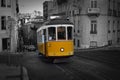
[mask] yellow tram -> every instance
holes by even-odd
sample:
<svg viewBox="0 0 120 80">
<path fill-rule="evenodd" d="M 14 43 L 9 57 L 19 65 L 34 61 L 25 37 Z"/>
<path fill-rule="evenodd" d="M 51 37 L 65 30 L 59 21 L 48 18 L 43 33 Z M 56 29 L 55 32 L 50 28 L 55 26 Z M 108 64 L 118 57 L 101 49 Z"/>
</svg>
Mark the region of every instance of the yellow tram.
<svg viewBox="0 0 120 80">
<path fill-rule="evenodd" d="M 37 43 L 39 54 L 41 54 L 45 56 L 46 57 L 52 58 L 69 57 L 74 55 L 74 51 L 73 36 L 73 30 L 74 26 L 69 20 L 65 19 L 55 18 L 57 19 L 52 19 L 44 23 L 37 31 Z"/>
</svg>

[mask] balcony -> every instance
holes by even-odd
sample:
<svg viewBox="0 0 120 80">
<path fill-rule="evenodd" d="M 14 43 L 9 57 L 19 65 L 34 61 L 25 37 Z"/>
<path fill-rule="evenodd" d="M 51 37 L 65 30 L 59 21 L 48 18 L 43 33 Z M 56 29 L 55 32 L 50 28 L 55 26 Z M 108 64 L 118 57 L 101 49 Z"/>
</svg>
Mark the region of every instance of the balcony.
<svg viewBox="0 0 120 80">
<path fill-rule="evenodd" d="M 99 16 L 100 14 L 100 8 L 88 8 L 87 12 L 88 16 Z"/>
</svg>

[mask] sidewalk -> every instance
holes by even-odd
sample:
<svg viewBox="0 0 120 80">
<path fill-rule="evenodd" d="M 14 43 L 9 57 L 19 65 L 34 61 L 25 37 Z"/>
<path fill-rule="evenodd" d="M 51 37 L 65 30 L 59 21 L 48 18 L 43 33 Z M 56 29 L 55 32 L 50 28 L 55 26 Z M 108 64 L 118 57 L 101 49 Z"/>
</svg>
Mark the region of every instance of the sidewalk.
<svg viewBox="0 0 120 80">
<path fill-rule="evenodd" d="M 22 60 L 22 58 L 23 54 L 19 53 L 13 53 L 5 52 L 1 52 L 0 55 L 0 80 L 29 80 L 27 72 L 27 69 L 23 66 L 21 66 Z"/>
<path fill-rule="evenodd" d="M 74 49 L 75 52 L 85 51 L 89 51 L 102 50 L 120 50 L 120 44 L 116 45 L 106 46 L 101 47 L 91 48 L 78 49 Z"/>
<path fill-rule="evenodd" d="M 26 68 L 25 67 L 15 66 L 9 66 L 5 64 L 0 64 L 0 80 L 29 80 Z"/>
</svg>

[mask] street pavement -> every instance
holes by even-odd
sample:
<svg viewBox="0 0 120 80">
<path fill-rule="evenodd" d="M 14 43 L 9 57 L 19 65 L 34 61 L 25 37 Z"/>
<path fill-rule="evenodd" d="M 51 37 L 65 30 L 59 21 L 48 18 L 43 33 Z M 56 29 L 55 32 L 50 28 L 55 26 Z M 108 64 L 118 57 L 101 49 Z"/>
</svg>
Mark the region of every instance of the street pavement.
<svg viewBox="0 0 120 80">
<path fill-rule="evenodd" d="M 53 64 L 46 61 L 44 59 L 42 56 L 38 56 L 35 52 L 28 52 L 30 53 L 26 53 L 23 58 L 24 58 L 24 60 L 23 65 L 27 68 L 28 72 L 29 79 L 32 80 L 69 80 L 65 75 L 64 77 L 65 74 L 59 69 L 58 68 L 57 66 L 56 68 L 56 64 Z"/>
<path fill-rule="evenodd" d="M 52 80 L 50 79 L 55 80 L 119 80 L 120 78 L 119 76 L 120 72 L 120 46 L 108 46 L 110 47 L 106 47 L 87 49 L 83 49 L 75 50 L 75 56 L 72 57 L 70 63 L 54 64 L 49 63 L 44 61 L 41 56 L 37 57 L 39 56 L 34 52 L 14 53 L 10 54 L 10 55 L 7 53 L 6 52 L 0 53 L 0 80 Z"/>
<path fill-rule="evenodd" d="M 15 53 L 1 52 L 0 55 L 0 80 L 29 80 L 29 79 L 28 75 L 27 70 L 24 66 L 21 65 L 21 61 L 19 60 L 22 58 L 22 54 L 20 53 Z"/>
<path fill-rule="evenodd" d="M 81 72 L 82 71 L 85 72 L 86 70 L 88 74 L 95 75 L 95 77 L 98 76 L 98 78 L 94 80 L 119 80 L 120 80 L 120 75 L 119 77 L 120 71 L 120 46 L 116 45 L 118 46 L 101 47 L 101 48 L 94 49 L 96 48 L 84 50 L 81 50 L 83 49 L 75 51 L 75 57 L 77 56 L 79 64 L 81 64 L 81 66 L 79 68 Z M 87 66 L 84 66 L 84 69 L 82 66 L 85 65 Z M 93 80 L 94 79 L 87 79 L 89 80 Z M 77 62 L 76 60 L 75 62 Z M 86 64 L 83 64 L 84 63 Z M 81 67 L 81 69 L 80 68 Z"/>
<path fill-rule="evenodd" d="M 29 79 L 32 80 L 66 80 L 120 80 L 119 73 L 120 75 L 120 48 L 118 47 L 100 47 L 102 48 L 92 49 L 82 49 L 75 51 L 75 55 L 74 56 L 70 58 L 70 62 L 66 63 L 62 63 L 54 64 L 47 62 L 42 56 L 38 56 L 36 52 L 26 52 L 26 54 L 24 56 L 24 60 L 23 65 L 27 68 L 28 72 Z"/>
<path fill-rule="evenodd" d="M 25 67 L 17 66 L 12 66 L 4 64 L 0 64 L 0 80 L 29 80 L 27 73 L 27 71 Z M 22 72 L 21 74 L 21 67 L 23 71 Z"/>
<path fill-rule="evenodd" d="M 106 46 L 94 48 L 88 48 L 80 49 L 76 49 L 73 51 L 77 52 L 84 51 L 82 52 L 88 51 L 92 51 L 105 50 L 120 50 L 120 44 L 115 44 L 117 45 Z"/>
</svg>

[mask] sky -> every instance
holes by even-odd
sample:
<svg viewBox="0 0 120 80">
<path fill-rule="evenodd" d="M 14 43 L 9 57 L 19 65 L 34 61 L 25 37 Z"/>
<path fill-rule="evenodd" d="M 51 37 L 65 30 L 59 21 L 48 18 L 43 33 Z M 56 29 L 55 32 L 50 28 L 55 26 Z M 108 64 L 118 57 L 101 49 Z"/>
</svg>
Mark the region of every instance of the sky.
<svg viewBox="0 0 120 80">
<path fill-rule="evenodd" d="M 47 0 L 19 0 L 19 7 L 20 13 L 30 13 L 34 12 L 34 10 L 40 11 L 42 15 L 43 13 L 43 2 L 45 1 L 49 1 Z"/>
</svg>

